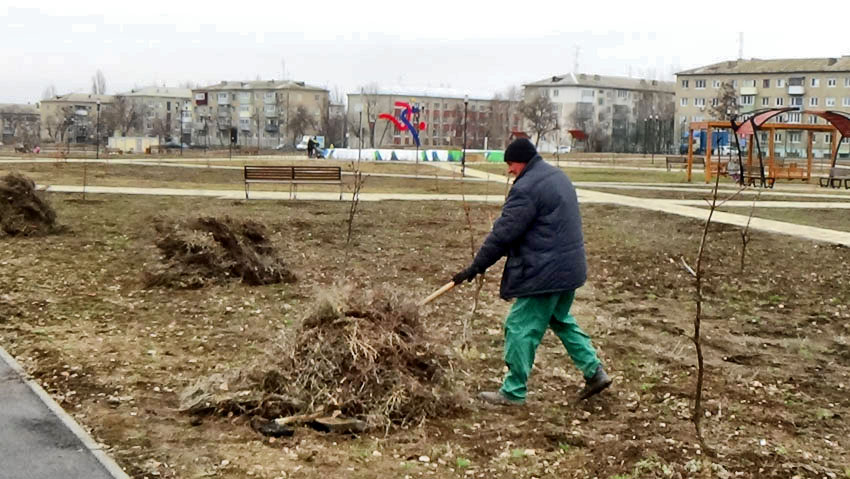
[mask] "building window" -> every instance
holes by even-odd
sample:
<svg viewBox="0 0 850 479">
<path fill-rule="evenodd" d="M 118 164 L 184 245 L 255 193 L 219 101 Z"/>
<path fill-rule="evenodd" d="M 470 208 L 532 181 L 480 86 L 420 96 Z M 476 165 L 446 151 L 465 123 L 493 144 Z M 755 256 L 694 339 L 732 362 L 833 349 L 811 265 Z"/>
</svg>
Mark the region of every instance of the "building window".
<svg viewBox="0 0 850 479">
<path fill-rule="evenodd" d="M 705 98 L 695 98 L 694 101 L 694 106 L 700 107 L 704 107 L 705 105 Z"/>
<path fill-rule="evenodd" d="M 273 103 L 276 101 L 276 97 L 275 92 L 268 92 L 264 93 L 264 102 L 267 103 Z"/>
<path fill-rule="evenodd" d="M 686 79 L 681 81 L 682 88 L 689 88 L 689 80 Z"/>
<path fill-rule="evenodd" d="M 835 106 L 836 104 L 835 98 L 833 97 L 828 97 L 826 98 L 825 99 L 825 106 Z"/>
<path fill-rule="evenodd" d="M 229 94 L 227 93 L 219 93 L 217 94 L 218 104 L 228 104 L 229 102 Z"/>
<path fill-rule="evenodd" d="M 800 132 L 792 131 L 793 132 L 789 132 L 789 141 L 792 143 L 799 143 L 801 135 Z"/>
<path fill-rule="evenodd" d="M 810 116 L 809 117 L 809 124 L 817 124 L 818 122 L 818 117 L 813 115 L 812 115 Z"/>
<path fill-rule="evenodd" d="M 743 82 L 743 86 L 746 87 L 755 87 L 756 85 L 756 80 L 752 79 L 754 80 L 744 80 Z"/>
<path fill-rule="evenodd" d="M 784 85 L 784 80 L 782 79 L 776 79 L 776 87 L 778 88 L 782 88 Z"/>
<path fill-rule="evenodd" d="M 600 96 L 598 99 L 598 105 L 603 105 L 604 101 L 604 98 Z"/>
<path fill-rule="evenodd" d="M 802 77 L 793 77 L 788 80 L 788 85 L 791 86 L 803 86 L 804 84 L 804 78 Z"/>
<path fill-rule="evenodd" d="M 794 112 L 796 113 L 789 113 L 788 118 L 788 122 L 791 123 L 800 123 L 802 114 L 798 112 Z"/>
<path fill-rule="evenodd" d="M 842 106 L 848 107 L 849 105 L 850 107 L 850 97 L 845 97 L 843 98 L 842 99 Z"/>
<path fill-rule="evenodd" d="M 792 96 L 790 99 L 789 105 L 792 106 L 802 106 L 803 104 L 803 97 L 801 96 Z"/>
<path fill-rule="evenodd" d="M 718 106 L 719 102 L 718 98 L 712 98 L 711 102 L 711 106 L 715 107 Z"/>
<path fill-rule="evenodd" d="M 835 78 L 831 78 L 827 79 L 827 87 L 836 87 L 837 82 Z"/>
<path fill-rule="evenodd" d="M 777 132 L 777 133 L 774 134 L 774 141 L 777 142 L 781 142 L 782 140 L 782 134 Z"/>
<path fill-rule="evenodd" d="M 844 86 L 846 87 L 850 87 L 850 77 L 845 77 L 844 80 Z"/>
<path fill-rule="evenodd" d="M 811 78 L 811 87 L 819 87 L 819 79 L 817 78 Z"/>
<path fill-rule="evenodd" d="M 762 106 L 769 106 L 770 104 L 770 97 L 762 97 L 762 101 L 761 102 Z"/>
<path fill-rule="evenodd" d="M 700 80 L 695 80 L 695 88 L 698 89 L 704 89 L 706 86 L 706 80 L 702 79 Z"/>
<path fill-rule="evenodd" d="M 626 90 L 617 90 L 617 94 L 618 98 L 628 98 L 629 96 L 629 92 Z"/>
<path fill-rule="evenodd" d="M 818 104 L 818 98 L 816 97 L 810 97 L 809 105 L 812 106 L 817 106 Z"/>
<path fill-rule="evenodd" d="M 688 98 L 684 97 L 680 99 L 680 106 L 687 106 L 688 104 Z"/>
<path fill-rule="evenodd" d="M 824 142 L 827 143 L 832 143 L 832 134 L 830 133 L 826 133 Z"/>
<path fill-rule="evenodd" d="M 238 95 L 238 99 L 240 103 L 249 103 L 251 99 L 251 93 L 249 92 L 240 92 Z"/>
<path fill-rule="evenodd" d="M 753 95 L 744 95 L 740 97 L 740 105 L 753 105 L 755 96 Z"/>
<path fill-rule="evenodd" d="M 239 124 L 240 124 L 240 128 L 245 131 L 250 131 L 251 127 L 251 120 L 249 119 L 240 119 Z"/>
<path fill-rule="evenodd" d="M 733 80 L 732 82 L 732 86 L 733 88 L 737 88 L 738 86 L 738 82 L 737 80 Z"/>
<path fill-rule="evenodd" d="M 596 95 L 594 90 L 583 89 L 581 93 L 581 97 L 584 99 L 585 98 L 592 98 Z"/>
<path fill-rule="evenodd" d="M 770 88 L 770 80 L 768 79 L 764 79 L 763 82 L 763 88 Z"/>
<path fill-rule="evenodd" d="M 555 97 L 559 96 L 559 89 L 553 89 L 552 92 L 552 96 Z"/>
<path fill-rule="evenodd" d="M 265 106 L 264 104 L 264 109 L 265 113 L 269 113 L 274 114 L 276 109 L 276 106 L 273 104 L 266 104 Z"/>
<path fill-rule="evenodd" d="M 712 87 L 715 89 L 719 89 L 721 86 L 722 82 L 718 80 L 714 80 L 712 83 Z"/>
<path fill-rule="evenodd" d="M 240 105 L 239 108 L 239 112 L 242 113 L 250 113 L 250 105 Z"/>
</svg>

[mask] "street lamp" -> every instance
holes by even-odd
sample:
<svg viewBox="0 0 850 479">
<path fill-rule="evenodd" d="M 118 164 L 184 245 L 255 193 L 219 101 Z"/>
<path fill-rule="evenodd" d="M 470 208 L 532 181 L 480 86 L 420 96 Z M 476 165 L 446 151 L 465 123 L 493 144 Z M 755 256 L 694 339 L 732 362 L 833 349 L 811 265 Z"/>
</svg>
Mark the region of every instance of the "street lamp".
<svg viewBox="0 0 850 479">
<path fill-rule="evenodd" d="M 469 99 L 468 95 L 464 95 L 464 108 L 463 131 L 463 149 L 461 161 L 462 165 L 462 177 L 466 176 L 465 175 L 465 158 L 466 142 L 467 120 L 467 112 Z"/>
<path fill-rule="evenodd" d="M 644 156 L 648 149 L 648 118 L 644 117 L 644 135 L 643 144 L 644 148 L 643 150 Z"/>
<path fill-rule="evenodd" d="M 651 164 L 654 165 L 654 155 L 656 151 L 657 147 L 658 123 L 658 114 L 650 115 L 652 122 L 652 145 L 651 160 Z"/>
<path fill-rule="evenodd" d="M 361 90 L 360 102 L 355 108 L 359 115 L 358 138 L 358 164 L 360 163 L 362 151 L 363 134 L 362 125 L 362 120 L 363 104 L 362 106 L 363 95 Z"/>
<path fill-rule="evenodd" d="M 99 160 L 99 119 L 101 107 L 101 103 L 99 99 L 96 103 L 97 116 L 96 119 L 96 159 Z"/>
</svg>

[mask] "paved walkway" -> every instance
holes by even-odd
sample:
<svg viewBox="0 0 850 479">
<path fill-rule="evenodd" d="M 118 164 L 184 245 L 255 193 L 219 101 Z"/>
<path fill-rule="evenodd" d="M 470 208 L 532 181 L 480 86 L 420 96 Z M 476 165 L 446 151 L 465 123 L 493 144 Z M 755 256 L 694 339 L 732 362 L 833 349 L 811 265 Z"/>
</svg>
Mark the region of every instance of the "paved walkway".
<svg viewBox="0 0 850 479">
<path fill-rule="evenodd" d="M 69 478 L 102 479 L 123 479 L 129 477 L 74 420 L 55 403 L 40 386 L 28 378 L 18 363 L 0 346 L 0 477 L 12 479 L 50 479 Z"/>
</svg>

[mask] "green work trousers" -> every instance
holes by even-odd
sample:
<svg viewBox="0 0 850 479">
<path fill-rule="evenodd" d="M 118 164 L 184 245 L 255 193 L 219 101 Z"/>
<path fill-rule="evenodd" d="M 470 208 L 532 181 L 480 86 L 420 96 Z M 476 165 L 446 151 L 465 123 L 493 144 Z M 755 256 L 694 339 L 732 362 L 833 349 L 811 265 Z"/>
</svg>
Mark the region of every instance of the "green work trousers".
<svg viewBox="0 0 850 479">
<path fill-rule="evenodd" d="M 590 338 L 579 326 L 570 311 L 575 295 L 575 291 L 551 294 L 517 298 L 506 319 L 504 329 L 505 339 L 504 359 L 509 369 L 500 391 L 507 397 L 516 400 L 525 399 L 527 391 L 526 383 L 535 359 L 535 353 L 547 328 L 551 328 L 561 341 L 575 365 L 581 370 L 585 378 L 592 377 L 600 363 Z"/>
</svg>

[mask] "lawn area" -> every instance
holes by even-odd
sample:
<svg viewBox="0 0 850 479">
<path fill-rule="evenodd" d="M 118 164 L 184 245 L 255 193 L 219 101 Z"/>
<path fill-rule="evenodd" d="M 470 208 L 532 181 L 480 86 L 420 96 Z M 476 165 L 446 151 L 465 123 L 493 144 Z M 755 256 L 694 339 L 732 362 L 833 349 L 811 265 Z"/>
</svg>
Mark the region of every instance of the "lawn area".
<svg viewBox="0 0 850 479">
<path fill-rule="evenodd" d="M 82 185 L 85 177 L 86 184 L 92 186 L 161 187 L 192 189 L 239 190 L 244 188 L 242 168 L 189 168 L 160 165 L 136 165 L 93 163 L 41 163 L 9 164 L 0 163 L 0 176 L 12 171 L 18 171 L 33 179 L 37 184 L 70 185 Z M 393 170 L 402 175 L 395 167 L 400 165 L 380 165 L 370 164 L 368 171 L 364 170 L 365 181 L 361 191 L 365 193 L 409 193 L 478 194 L 504 195 L 505 184 L 497 182 L 471 181 L 462 182 L 445 175 L 425 177 L 425 173 L 452 173 L 426 165 L 420 166 L 421 178 L 410 178 L 369 176 L 369 173 L 382 173 Z M 252 184 L 250 190 L 275 191 L 289 191 L 289 184 Z M 303 184 L 298 186 L 298 191 L 338 191 L 339 187 L 332 185 L 315 185 Z M 353 176 L 343 174 L 346 191 L 350 191 L 354 181 Z M 410 169 L 410 175 L 415 171 Z"/>
<path fill-rule="evenodd" d="M 850 210 L 842 209 L 812 209 L 790 208 L 756 208 L 754 216 L 761 218 L 803 225 L 850 232 Z M 718 210 L 726 212 L 749 216 L 751 208 L 742 207 L 723 207 Z"/>
<path fill-rule="evenodd" d="M 627 182 L 650 183 L 686 183 L 686 171 L 674 171 L 668 172 L 656 169 L 638 170 L 610 168 L 595 168 L 567 167 L 562 165 L 562 168 L 574 182 Z M 475 163 L 467 165 L 467 167 L 491 173 L 504 175 L 506 171 L 505 163 Z"/>
<path fill-rule="evenodd" d="M 592 340 L 615 383 L 608 391 L 584 403 L 574 401 L 583 379 L 554 335 L 547 334 L 539 348 L 525 408 L 487 407 L 474 399 L 479 391 L 496 389 L 504 373 L 502 320 L 511 305 L 497 297 L 502 261 L 487 271 L 476 315 L 471 317 L 474 286 L 464 284 L 420 310 L 429 345 L 451 359 L 451 368 L 443 370 L 466 395 L 451 412 L 439 411 L 426 420 L 344 436 L 298 426 L 293 437 L 269 438 L 254 429 L 252 408 L 193 416 L 178 411 L 181 393 L 194 383 L 256 367 L 273 367 L 319 300 L 342 285 L 359 294 L 385 288 L 401 299 L 419 300 L 439 287 L 470 261 L 470 234 L 478 246 L 499 213 L 498 206 L 472 204 L 467 212 L 459 202 L 362 202 L 354 218 L 352 243 L 345 243 L 350 206 L 347 202 L 250 201 L 112 195 L 103 200 L 81 201 L 77 195 L 49 194 L 65 232 L 45 237 L 0 237 L 0 343 L 135 478 L 324 479 L 333 477 L 542 478 L 738 478 L 845 477 L 850 463 L 850 308 L 849 250 L 752 230 L 743 274 L 740 270 L 740 228 L 717 224 L 711 227 L 703 261 L 702 347 L 706 363 L 702 425 L 706 445 L 698 444 L 691 419 L 697 359 L 693 342 L 694 284 L 681 261 L 693 266 L 704 226 L 699 220 L 602 204 L 582 206 L 589 274 L 588 283 L 578 291 L 572 312 Z M 248 219 L 298 278 L 295 283 L 249 286 L 229 278 L 197 289 L 176 289 L 147 283 L 147 272 L 164 265 L 157 220 L 207 217 Z M 215 390 L 240 395 L 235 383 L 218 381 Z M 308 404 L 304 413 L 321 406 L 334 410 L 335 404 Z"/>
</svg>

